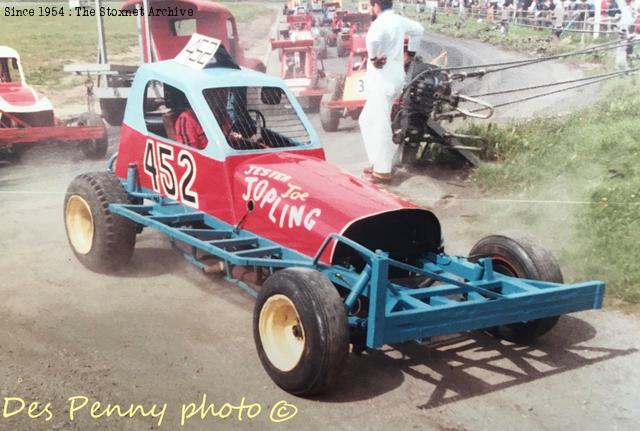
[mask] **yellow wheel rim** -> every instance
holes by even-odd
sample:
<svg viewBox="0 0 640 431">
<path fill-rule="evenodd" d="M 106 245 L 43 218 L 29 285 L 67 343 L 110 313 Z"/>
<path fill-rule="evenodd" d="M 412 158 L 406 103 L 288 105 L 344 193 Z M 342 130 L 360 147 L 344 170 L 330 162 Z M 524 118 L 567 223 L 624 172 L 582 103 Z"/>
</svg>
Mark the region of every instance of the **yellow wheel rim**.
<svg viewBox="0 0 640 431">
<path fill-rule="evenodd" d="M 65 213 L 65 217 L 68 236 L 72 246 L 77 253 L 85 255 L 90 252 L 93 244 L 94 228 L 93 218 L 88 203 L 82 197 L 75 195 L 68 200 Z"/>
<path fill-rule="evenodd" d="M 298 312 L 290 299 L 283 295 L 278 294 L 269 298 L 262 307 L 259 320 L 259 332 L 262 346 L 270 362 L 283 373 L 293 370 L 300 361 L 304 350 L 305 342 L 304 330 Z"/>
</svg>

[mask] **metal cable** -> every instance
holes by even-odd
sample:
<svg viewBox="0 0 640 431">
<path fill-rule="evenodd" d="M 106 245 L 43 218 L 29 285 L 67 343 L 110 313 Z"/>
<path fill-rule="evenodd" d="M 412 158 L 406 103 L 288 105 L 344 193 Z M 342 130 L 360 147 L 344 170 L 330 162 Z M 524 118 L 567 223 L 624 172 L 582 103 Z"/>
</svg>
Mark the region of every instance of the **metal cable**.
<svg viewBox="0 0 640 431">
<path fill-rule="evenodd" d="M 583 87 L 615 78 L 617 76 L 611 76 L 598 79 L 590 82 L 584 83 L 569 87 L 526 97 L 495 105 L 493 105 L 493 108 L 496 109 L 503 107 L 532 100 L 538 98 L 544 97 L 555 94 Z M 480 108 L 470 111 L 471 113 L 480 112 L 488 108 Z M 623 75 L 623 72 L 619 73 Z"/>
<path fill-rule="evenodd" d="M 614 77 L 638 71 L 640 71 L 640 67 L 629 69 L 622 71 L 611 72 L 582 78 L 558 82 L 527 87 L 484 93 L 470 96 L 475 98 L 493 96 L 525 91 L 549 87 L 558 86 L 580 82 L 593 80 L 608 77 Z"/>
<path fill-rule="evenodd" d="M 522 67 L 540 63 L 560 58 L 564 58 L 577 55 L 581 55 L 599 50 L 603 50 L 614 49 L 627 46 L 640 44 L 640 40 L 624 41 L 619 40 L 604 43 L 593 47 L 561 54 L 534 59 L 514 61 L 490 64 L 463 66 L 452 68 L 443 68 L 444 71 L 453 71 L 467 69 L 480 69 L 480 68 L 504 65 L 504 67 L 483 71 L 473 77 L 480 77 L 488 74 L 513 68 Z M 414 77 L 406 86 L 400 97 L 402 100 L 410 88 L 425 75 L 433 72 L 433 70 L 425 70 Z"/>
<path fill-rule="evenodd" d="M 634 46 L 640 44 L 640 40 L 616 40 L 597 45 L 591 47 L 560 54 L 532 59 L 527 59 L 510 61 L 498 63 L 483 64 L 479 65 L 460 66 L 449 68 L 445 68 L 442 70 L 451 71 L 455 71 L 469 69 L 486 68 L 498 66 L 505 66 L 485 71 L 486 74 L 518 67 L 523 67 L 529 65 L 573 56 L 589 54 L 595 52 L 625 47 L 630 45 Z"/>
</svg>

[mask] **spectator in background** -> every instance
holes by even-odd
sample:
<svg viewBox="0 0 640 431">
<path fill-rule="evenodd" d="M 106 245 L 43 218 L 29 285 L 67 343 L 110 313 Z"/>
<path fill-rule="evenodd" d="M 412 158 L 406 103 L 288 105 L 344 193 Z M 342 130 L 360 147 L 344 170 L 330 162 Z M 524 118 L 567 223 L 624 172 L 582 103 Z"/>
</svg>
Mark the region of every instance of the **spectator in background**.
<svg viewBox="0 0 640 431">
<path fill-rule="evenodd" d="M 542 25 L 545 18 L 546 12 L 546 6 L 544 0 L 535 0 L 535 2 L 531 5 L 530 10 L 532 12 L 534 20 L 534 30 L 540 30 L 540 25 Z"/>
<path fill-rule="evenodd" d="M 625 0 L 623 4 L 618 3 L 620 10 L 620 19 L 619 26 L 621 31 L 625 31 L 628 33 L 634 30 L 634 22 L 635 20 L 633 16 L 633 7 L 630 0 Z"/>
<path fill-rule="evenodd" d="M 515 6 L 514 4 L 514 0 L 504 0 L 504 2 L 502 6 L 503 10 L 502 17 L 503 20 L 509 20 L 513 17 Z"/>
<path fill-rule="evenodd" d="M 617 4 L 616 0 L 608 0 L 603 8 L 607 10 L 605 12 L 608 17 L 613 18 L 617 17 L 619 16 L 621 12 Z"/>
</svg>

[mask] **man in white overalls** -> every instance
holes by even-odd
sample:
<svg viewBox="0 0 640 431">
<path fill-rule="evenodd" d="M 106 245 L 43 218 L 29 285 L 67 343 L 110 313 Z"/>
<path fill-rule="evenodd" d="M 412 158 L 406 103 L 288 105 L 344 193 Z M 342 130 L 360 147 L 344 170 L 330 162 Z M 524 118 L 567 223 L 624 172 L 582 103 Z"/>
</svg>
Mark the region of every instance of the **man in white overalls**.
<svg viewBox="0 0 640 431">
<path fill-rule="evenodd" d="M 364 172 L 377 182 L 389 182 L 392 177 L 392 161 L 397 148 L 392 139 L 391 114 L 394 100 L 401 95 L 405 79 L 404 44 L 405 35 L 409 37 L 409 53 L 415 53 L 419 47 L 424 30 L 420 23 L 393 13 L 393 0 L 370 0 L 374 20 L 366 37 L 366 41 L 369 59 L 366 76 L 366 102 L 359 119 L 360 128 L 370 166 Z"/>
</svg>

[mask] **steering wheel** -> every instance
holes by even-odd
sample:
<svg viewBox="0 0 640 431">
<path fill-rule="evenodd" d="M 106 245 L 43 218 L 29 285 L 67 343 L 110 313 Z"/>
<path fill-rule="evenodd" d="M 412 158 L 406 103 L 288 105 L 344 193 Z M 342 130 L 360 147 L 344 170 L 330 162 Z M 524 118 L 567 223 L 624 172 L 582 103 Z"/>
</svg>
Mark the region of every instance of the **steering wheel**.
<svg viewBox="0 0 640 431">
<path fill-rule="evenodd" d="M 270 148 L 264 144 L 263 139 L 262 132 L 266 127 L 266 120 L 263 114 L 257 110 L 251 109 L 246 111 L 254 122 L 256 126 L 256 133 L 247 139 L 253 144 L 264 148 Z"/>
</svg>

